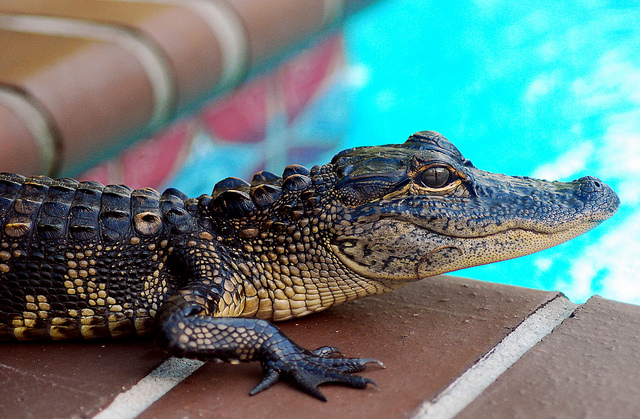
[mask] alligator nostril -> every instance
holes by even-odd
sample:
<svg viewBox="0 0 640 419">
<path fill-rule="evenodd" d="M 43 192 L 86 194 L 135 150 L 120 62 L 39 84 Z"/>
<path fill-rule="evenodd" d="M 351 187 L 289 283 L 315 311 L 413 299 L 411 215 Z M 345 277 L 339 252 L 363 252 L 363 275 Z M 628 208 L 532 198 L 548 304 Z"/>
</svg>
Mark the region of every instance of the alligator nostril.
<svg viewBox="0 0 640 419">
<path fill-rule="evenodd" d="M 589 189 L 598 190 L 602 189 L 604 186 L 602 182 L 598 178 L 591 176 L 586 176 L 578 179 L 577 182 L 578 182 L 585 187 Z"/>
<path fill-rule="evenodd" d="M 595 177 L 590 176 L 586 176 L 577 180 L 578 184 L 578 190 L 582 193 L 590 194 L 599 193 L 597 194 L 604 192 L 607 186 L 599 179 Z M 594 197 L 590 199 L 595 199 Z"/>
</svg>

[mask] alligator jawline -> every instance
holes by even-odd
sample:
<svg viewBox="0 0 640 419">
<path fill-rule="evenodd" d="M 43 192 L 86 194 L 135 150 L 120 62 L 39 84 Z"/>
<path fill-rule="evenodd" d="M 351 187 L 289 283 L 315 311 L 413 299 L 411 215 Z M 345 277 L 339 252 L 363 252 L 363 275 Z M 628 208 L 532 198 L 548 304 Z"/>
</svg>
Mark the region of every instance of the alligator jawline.
<svg viewBox="0 0 640 419">
<path fill-rule="evenodd" d="M 386 216 L 380 213 L 378 218 L 366 220 L 364 223 L 373 223 L 385 219 L 396 220 L 400 222 L 412 224 L 418 228 L 425 230 L 434 235 L 444 236 L 456 239 L 478 239 L 505 234 L 511 231 L 522 231 L 544 236 L 552 236 L 574 231 L 579 231 L 576 236 L 592 229 L 602 222 L 599 220 L 587 220 L 577 223 L 576 222 L 568 223 L 562 228 L 558 227 L 553 231 L 545 231 L 541 229 L 537 229 L 524 227 L 508 227 L 495 231 L 484 233 L 479 233 L 472 235 L 457 235 L 447 231 L 438 230 L 432 227 L 421 219 L 407 215 L 390 214 Z"/>
</svg>

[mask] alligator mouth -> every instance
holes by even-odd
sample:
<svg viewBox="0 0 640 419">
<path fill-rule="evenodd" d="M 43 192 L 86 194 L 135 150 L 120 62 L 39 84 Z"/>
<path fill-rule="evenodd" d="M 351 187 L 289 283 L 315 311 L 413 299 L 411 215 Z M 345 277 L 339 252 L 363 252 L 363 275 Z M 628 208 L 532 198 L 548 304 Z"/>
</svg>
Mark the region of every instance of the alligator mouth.
<svg viewBox="0 0 640 419">
<path fill-rule="evenodd" d="M 587 227 L 583 224 L 584 229 L 568 229 L 561 232 L 552 234 L 517 228 L 505 230 L 486 236 L 471 238 L 450 238 L 450 240 L 443 240 L 446 244 L 441 245 L 428 252 L 416 265 L 416 279 L 422 279 L 428 277 L 474 266 L 478 266 L 511 259 L 538 252 L 562 243 L 583 233 L 592 227 Z"/>
<path fill-rule="evenodd" d="M 458 228 L 452 227 L 444 229 L 425 222 L 423 219 L 411 217 L 390 215 L 389 217 L 381 217 L 381 219 L 388 218 L 413 224 L 434 234 L 460 239 L 480 239 L 507 233 L 510 231 L 523 231 L 544 236 L 562 236 L 566 235 L 572 238 L 584 233 L 592 229 L 601 224 L 604 219 L 580 219 L 568 220 L 565 222 L 552 224 L 541 222 L 537 222 L 530 220 L 507 220 L 499 223 L 484 225 L 479 221 L 479 228 L 475 228 L 471 226 L 467 228 Z"/>
<path fill-rule="evenodd" d="M 598 225 L 601 221 L 589 221 L 551 233 L 532 230 L 524 228 L 510 228 L 489 234 L 467 237 L 444 234 L 411 222 L 404 217 L 382 217 L 378 219 L 362 224 L 358 234 L 334 237 L 331 244 L 334 254 L 350 269 L 366 277 L 381 280 L 412 281 L 465 268 L 511 259 L 537 252 L 562 243 L 583 233 Z"/>
</svg>

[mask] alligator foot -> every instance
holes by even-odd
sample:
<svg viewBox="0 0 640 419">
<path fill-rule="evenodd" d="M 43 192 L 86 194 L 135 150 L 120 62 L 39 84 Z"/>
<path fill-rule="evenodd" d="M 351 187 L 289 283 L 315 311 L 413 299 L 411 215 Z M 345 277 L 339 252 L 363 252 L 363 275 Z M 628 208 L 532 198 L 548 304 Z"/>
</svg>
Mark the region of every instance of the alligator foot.
<svg viewBox="0 0 640 419">
<path fill-rule="evenodd" d="M 365 369 L 367 363 L 377 363 L 384 368 L 382 363 L 373 359 L 343 358 L 337 348 L 325 346 L 312 351 L 303 348 L 290 339 L 274 325 L 264 320 L 248 318 L 216 317 L 198 314 L 208 309 L 202 302 L 209 301 L 206 292 L 194 285 L 167 299 L 156 317 L 156 343 L 175 356 L 195 359 L 234 362 L 261 361 L 265 374 L 263 380 L 249 393 L 253 395 L 267 389 L 281 379 L 286 379 L 303 391 L 321 400 L 327 400 L 317 387 L 324 383 L 334 383 L 355 388 L 364 388 L 370 383 L 376 385 L 372 380 L 351 374 Z"/>
<path fill-rule="evenodd" d="M 373 380 L 359 376 L 349 374 L 364 370 L 367 363 L 376 363 L 384 368 L 384 363 L 374 359 L 342 358 L 333 357 L 341 354 L 337 348 L 324 346 L 313 351 L 309 351 L 294 344 L 290 341 L 283 341 L 285 348 L 272 352 L 268 359 L 261 362 L 265 374 L 263 379 L 249 394 L 254 395 L 269 388 L 282 377 L 290 381 L 304 392 L 322 401 L 328 401 L 317 386 L 326 383 L 334 383 L 360 389 L 364 388 L 369 384 L 377 385 Z"/>
</svg>

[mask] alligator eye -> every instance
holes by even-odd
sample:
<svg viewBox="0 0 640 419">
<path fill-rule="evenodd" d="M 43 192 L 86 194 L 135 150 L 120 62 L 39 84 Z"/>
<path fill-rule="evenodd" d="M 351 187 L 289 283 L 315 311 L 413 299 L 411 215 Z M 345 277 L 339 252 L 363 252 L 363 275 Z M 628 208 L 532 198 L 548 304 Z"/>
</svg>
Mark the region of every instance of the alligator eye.
<svg viewBox="0 0 640 419">
<path fill-rule="evenodd" d="M 448 184 L 452 177 L 450 171 L 445 167 L 439 166 L 431 167 L 423 171 L 420 178 L 422 184 L 427 187 L 432 188 L 441 188 Z"/>
</svg>

